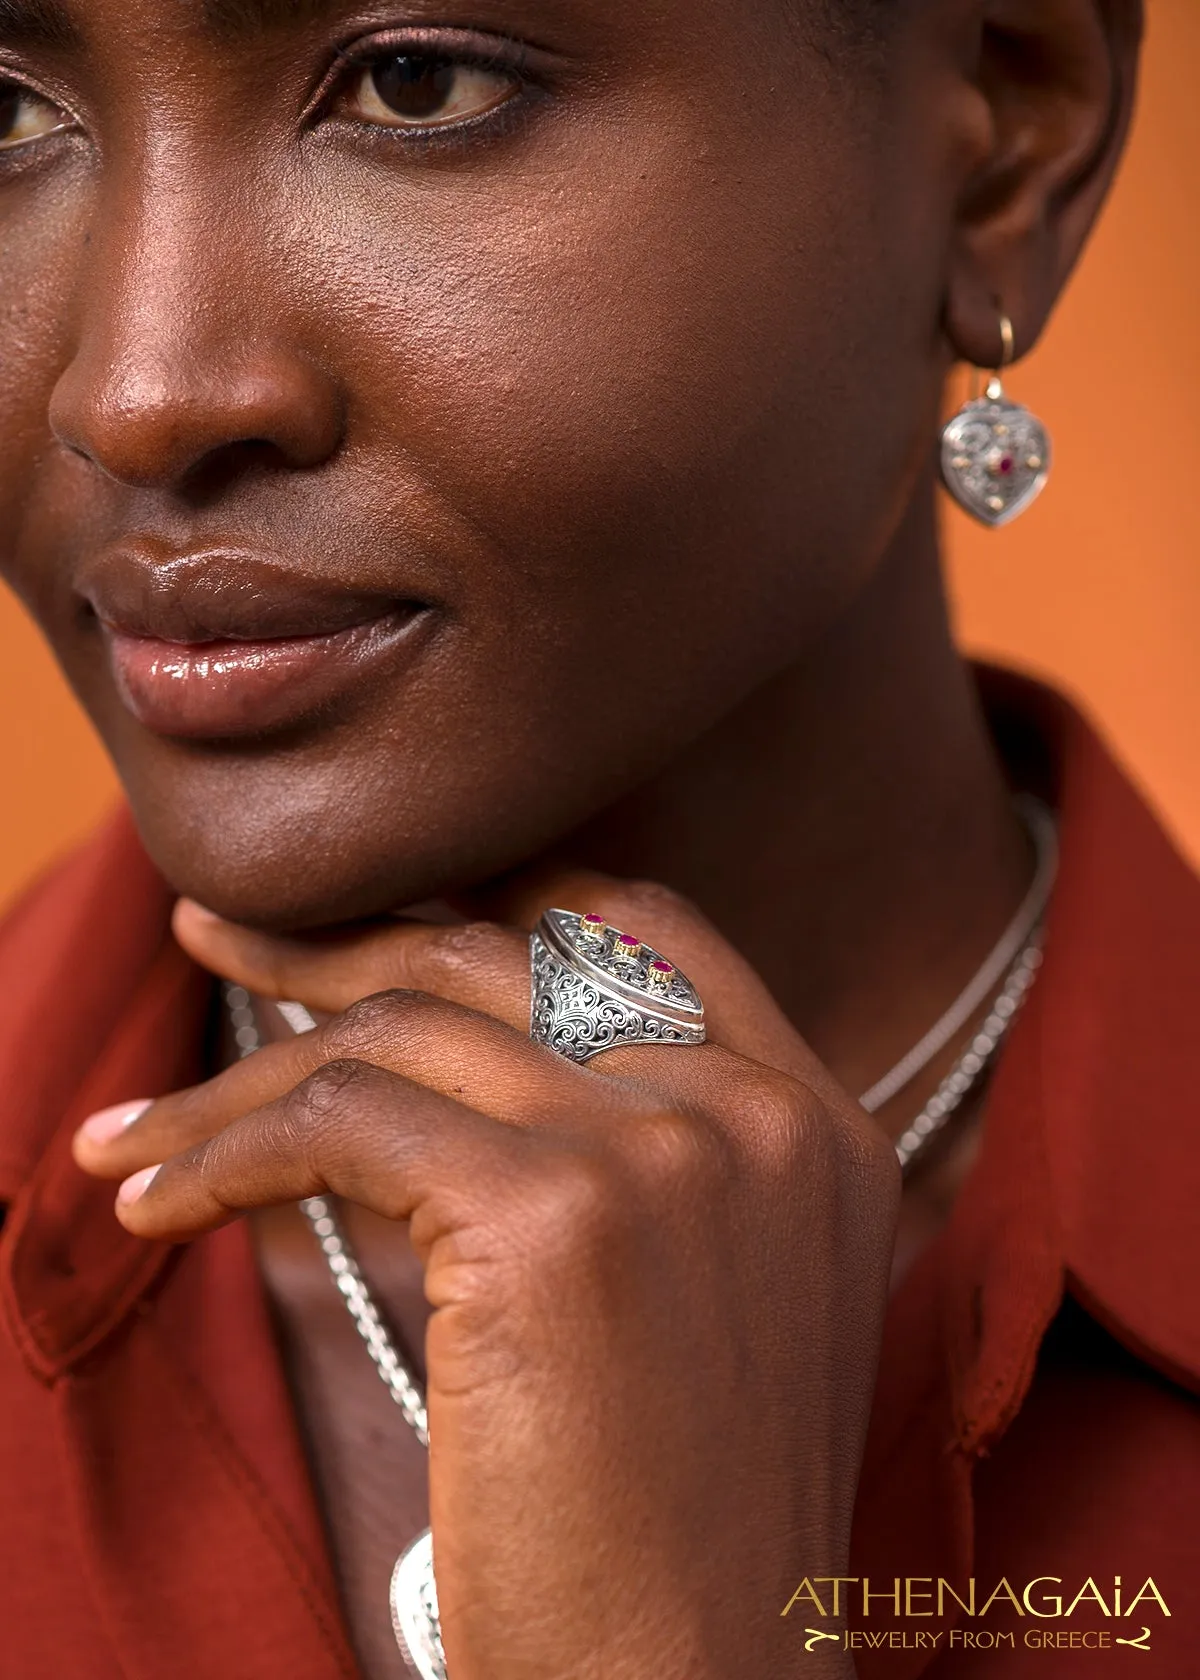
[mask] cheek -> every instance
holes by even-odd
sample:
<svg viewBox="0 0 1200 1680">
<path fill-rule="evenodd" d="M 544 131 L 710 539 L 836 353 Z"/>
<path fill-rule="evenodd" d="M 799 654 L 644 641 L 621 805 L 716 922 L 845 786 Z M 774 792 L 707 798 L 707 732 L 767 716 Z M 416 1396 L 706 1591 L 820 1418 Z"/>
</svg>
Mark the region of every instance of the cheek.
<svg viewBox="0 0 1200 1680">
<path fill-rule="evenodd" d="M 55 446 L 47 421 L 51 393 L 69 355 L 71 302 L 78 259 L 85 247 L 90 195 L 80 175 L 60 170 L 51 181 L 45 172 L 31 170 L 24 179 L 0 180 L 0 249 L 3 253 L 4 281 L 0 293 L 0 570 L 49 630 L 55 618 L 51 597 L 61 580 L 49 566 L 32 566 L 24 557 L 40 551 L 32 528 L 45 504 L 44 486 L 48 475 L 56 477 Z M 32 490 L 40 480 L 37 500 Z"/>
<path fill-rule="evenodd" d="M 629 646 L 674 662 L 689 651 L 673 628 L 685 593 L 704 669 L 717 674 L 713 635 L 750 665 L 790 654 L 860 584 L 899 512 L 912 454 L 912 391 L 887 373 L 891 315 L 883 266 L 861 260 L 871 242 L 870 159 L 861 159 L 862 198 L 845 172 L 803 172 L 804 134 L 769 165 L 749 155 L 742 170 L 714 149 L 713 169 L 696 168 L 692 148 L 667 127 L 637 132 L 606 153 L 601 135 L 540 177 L 467 193 L 449 178 L 417 208 L 347 182 L 347 210 L 313 269 L 344 278 L 322 313 L 344 323 L 343 360 L 369 371 L 354 378 L 363 448 L 386 453 L 394 483 L 418 478 L 489 550 L 500 623 L 517 602 L 575 655 L 599 617 Z M 859 472 L 867 427 L 877 420 L 869 478 Z M 381 228 L 403 229 L 380 258 Z M 888 391 L 895 414 L 881 413 L 877 392 Z"/>
</svg>

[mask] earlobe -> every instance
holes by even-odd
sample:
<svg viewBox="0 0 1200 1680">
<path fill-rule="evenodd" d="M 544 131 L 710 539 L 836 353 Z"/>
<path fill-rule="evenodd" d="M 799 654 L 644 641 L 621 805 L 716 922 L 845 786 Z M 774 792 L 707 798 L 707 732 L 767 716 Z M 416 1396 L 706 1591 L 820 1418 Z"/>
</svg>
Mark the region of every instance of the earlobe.
<svg viewBox="0 0 1200 1680">
<path fill-rule="evenodd" d="M 972 173 L 960 198 L 944 315 L 945 332 L 956 358 L 981 366 L 994 365 L 998 299 L 1012 319 L 1022 354 L 1035 344 L 1081 251 L 1111 183 L 1130 123 L 1143 18 L 1142 0 L 981 0 L 974 82 L 990 109 L 994 139 L 990 154 Z"/>
</svg>

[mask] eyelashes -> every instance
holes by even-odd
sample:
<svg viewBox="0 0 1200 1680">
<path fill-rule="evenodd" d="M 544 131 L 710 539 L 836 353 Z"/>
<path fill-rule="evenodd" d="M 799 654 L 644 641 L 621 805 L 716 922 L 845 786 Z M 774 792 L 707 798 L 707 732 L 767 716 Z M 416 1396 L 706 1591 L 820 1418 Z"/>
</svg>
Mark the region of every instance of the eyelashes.
<svg viewBox="0 0 1200 1680">
<path fill-rule="evenodd" d="M 74 120 L 61 108 L 19 83 L 0 79 L 0 155 L 33 148 L 53 135 L 67 131 L 75 126 Z"/>
<path fill-rule="evenodd" d="M 495 72 L 466 62 L 427 55 L 400 54 L 381 57 L 352 79 L 350 89 L 342 97 L 341 106 L 357 120 L 368 124 L 407 130 L 441 128 L 484 116 L 520 93 L 521 82 L 508 72 Z"/>
<path fill-rule="evenodd" d="M 390 40 L 375 38 L 339 54 L 338 67 L 320 102 L 322 116 L 352 123 L 410 144 L 427 145 L 478 139 L 509 131 L 524 113 L 534 88 L 525 66 L 526 55 L 519 43 L 508 41 L 483 44 L 475 40 L 457 42 L 411 37 Z"/>
<path fill-rule="evenodd" d="M 411 30 L 389 36 L 378 35 L 339 51 L 321 83 L 308 99 L 305 125 L 312 128 L 330 120 L 359 131 L 360 136 L 411 150 L 477 147 L 513 131 L 530 113 L 546 87 L 525 68 L 531 49 L 519 41 L 464 30 Z M 58 102 L 0 69 L 0 166 L 5 169 L 49 155 L 48 141 L 72 133 L 87 133 L 84 125 Z"/>
</svg>

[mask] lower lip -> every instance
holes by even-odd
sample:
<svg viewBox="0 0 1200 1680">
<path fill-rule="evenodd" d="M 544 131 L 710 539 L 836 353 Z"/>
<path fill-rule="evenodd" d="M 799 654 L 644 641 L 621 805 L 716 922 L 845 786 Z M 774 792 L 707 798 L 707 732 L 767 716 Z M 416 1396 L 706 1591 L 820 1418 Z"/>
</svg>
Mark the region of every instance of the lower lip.
<svg viewBox="0 0 1200 1680">
<path fill-rule="evenodd" d="M 250 737 L 300 724 L 308 716 L 331 705 L 366 678 L 378 666 L 414 649 L 420 627 L 430 616 L 424 609 L 397 610 L 373 622 L 326 634 L 273 640 L 178 644 L 129 634 L 104 626 L 116 682 L 125 705 L 144 726 L 163 735 L 201 739 Z"/>
</svg>

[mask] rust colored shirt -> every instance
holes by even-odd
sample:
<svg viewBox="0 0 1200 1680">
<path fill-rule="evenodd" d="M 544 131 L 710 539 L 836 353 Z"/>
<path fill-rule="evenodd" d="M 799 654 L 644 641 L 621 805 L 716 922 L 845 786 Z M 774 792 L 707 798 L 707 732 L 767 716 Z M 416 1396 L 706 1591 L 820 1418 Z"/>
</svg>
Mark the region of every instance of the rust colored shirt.
<svg viewBox="0 0 1200 1680">
<path fill-rule="evenodd" d="M 1061 823 L 1062 869 L 1050 916 L 1045 966 L 1007 1046 L 990 1095 L 982 1151 L 946 1228 L 915 1265 L 892 1301 L 857 1512 L 852 1580 L 838 1585 L 805 1577 L 821 1563 L 797 1558 L 796 1676 L 820 1633 L 851 1641 L 863 1680 L 1077 1678 L 1131 1671 L 1154 1680 L 1192 1680 L 1200 1663 L 1200 885 L 1079 715 L 1047 691 L 1006 680 L 992 697 L 1005 718 L 1040 738 Z M 169 897 L 124 816 L 26 896 L 0 933 L 0 1201 L 9 1207 L 0 1243 L 0 1487 L 0 1678 L 10 1680 L 328 1680 L 355 1675 L 323 1533 L 244 1224 L 179 1250 L 134 1240 L 113 1219 L 111 1187 L 87 1179 L 70 1161 L 69 1138 L 84 1116 L 112 1102 L 166 1091 L 201 1077 L 212 987 L 168 938 Z"/>
</svg>

